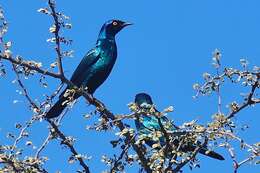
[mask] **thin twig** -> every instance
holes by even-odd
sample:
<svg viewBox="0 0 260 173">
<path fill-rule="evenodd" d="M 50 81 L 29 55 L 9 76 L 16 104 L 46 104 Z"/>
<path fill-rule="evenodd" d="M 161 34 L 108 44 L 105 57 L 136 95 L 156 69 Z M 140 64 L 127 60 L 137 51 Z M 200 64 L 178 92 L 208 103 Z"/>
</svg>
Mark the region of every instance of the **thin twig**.
<svg viewBox="0 0 260 173">
<path fill-rule="evenodd" d="M 14 71 L 16 75 L 16 79 L 19 85 L 23 91 L 23 94 L 29 102 L 33 110 L 36 111 L 34 110 L 35 108 L 37 112 L 38 106 L 33 101 L 28 94 L 26 87 L 24 86 L 21 80 L 16 68 L 14 64 L 12 64 L 13 68 Z"/>
<path fill-rule="evenodd" d="M 64 73 L 62 65 L 62 58 L 60 42 L 60 38 L 59 34 L 60 28 L 60 24 L 59 20 L 58 15 L 56 12 L 55 7 L 55 2 L 52 0 L 48 0 L 48 4 L 51 10 L 51 14 L 53 18 L 55 27 L 55 33 L 54 31 L 55 39 L 56 46 L 55 48 L 57 56 L 57 65 L 59 70 L 59 74 L 62 76 L 64 76 Z"/>
<path fill-rule="evenodd" d="M 33 117 L 27 122 L 26 122 L 25 126 L 22 128 L 19 135 L 15 140 L 12 146 L 12 151 L 14 151 L 18 143 L 24 136 L 25 132 L 27 129 L 28 128 L 32 125 L 35 120 L 36 120 L 35 117 Z"/>
<path fill-rule="evenodd" d="M 32 108 L 38 110 L 38 107 L 33 101 L 28 94 L 27 90 L 23 84 L 18 73 L 14 64 L 12 64 L 14 72 L 15 72 L 17 80 L 19 85 L 23 91 L 23 94 L 26 98 L 30 104 Z M 19 136 L 15 139 L 13 146 L 12 144 L 12 151 L 14 150 L 17 144 L 24 136 L 24 134 L 27 128 L 31 126 L 37 119 L 37 118 L 33 116 L 27 123 L 26 121 L 26 125 L 21 129 Z"/>
<path fill-rule="evenodd" d="M 221 107 L 221 103 L 222 101 L 220 91 L 220 85 L 218 82 L 217 87 L 217 91 L 216 89 L 218 100 L 218 114 L 222 114 Z M 218 61 L 217 60 L 218 65 L 216 69 L 217 76 L 219 76 L 219 70 L 221 66 L 220 62 Z"/>
<path fill-rule="evenodd" d="M 248 100 L 245 103 L 240 106 L 235 110 L 231 110 L 233 111 L 227 116 L 227 119 L 230 119 L 234 117 L 235 115 L 236 114 L 246 107 L 251 105 L 254 104 L 259 103 L 258 101 L 254 101 L 253 96 L 255 91 L 259 84 L 258 81 L 259 83 L 258 79 L 252 86 L 251 91 L 248 96 L 246 100 Z"/>
<path fill-rule="evenodd" d="M 40 152 L 42 152 L 44 148 L 45 148 L 52 138 L 53 137 L 51 132 L 49 132 L 48 136 L 46 138 L 35 154 L 35 158 L 39 158 L 40 154 Z"/>
<path fill-rule="evenodd" d="M 176 173 L 180 171 L 182 167 L 186 165 L 188 162 L 194 158 L 195 158 L 195 157 L 202 147 L 206 145 L 208 141 L 207 137 L 206 139 L 205 137 L 204 143 L 202 145 L 198 145 L 192 153 L 190 157 L 188 157 L 183 161 L 175 168 L 173 170 L 174 173 Z"/>
<path fill-rule="evenodd" d="M 67 137 L 60 131 L 58 127 L 53 121 L 49 120 L 47 120 L 51 126 L 62 140 L 62 144 L 66 145 L 70 150 L 71 152 L 74 156 L 78 156 L 79 155 L 78 153 L 72 144 L 67 141 Z M 90 173 L 89 167 L 86 165 L 83 159 L 84 158 L 78 157 L 77 158 L 77 159 L 82 167 L 83 167 L 86 173 Z"/>
<path fill-rule="evenodd" d="M 49 102 L 50 102 L 58 95 L 61 90 L 63 86 L 63 83 L 61 83 L 55 91 L 49 96 L 47 96 L 47 98 L 44 102 L 40 104 L 40 109 L 45 108 L 43 107 L 47 104 L 49 104 Z"/>
<path fill-rule="evenodd" d="M 44 141 L 35 154 L 35 158 L 39 158 L 40 154 L 50 141 L 52 138 L 53 140 L 53 131 L 52 133 L 51 129 L 48 135 Z M 59 126 L 61 122 L 61 120 L 62 120 L 64 116 L 68 111 L 66 110 L 57 120 L 56 122 L 55 122 L 57 126 Z"/>
<path fill-rule="evenodd" d="M 116 172 L 118 165 L 119 167 L 120 160 L 122 160 L 122 158 L 123 158 L 126 153 L 127 155 L 127 152 L 129 148 L 131 145 L 128 143 L 124 148 L 121 153 L 119 157 L 115 160 L 111 169 L 110 168 L 110 173 L 115 173 L 115 170 Z"/>
</svg>

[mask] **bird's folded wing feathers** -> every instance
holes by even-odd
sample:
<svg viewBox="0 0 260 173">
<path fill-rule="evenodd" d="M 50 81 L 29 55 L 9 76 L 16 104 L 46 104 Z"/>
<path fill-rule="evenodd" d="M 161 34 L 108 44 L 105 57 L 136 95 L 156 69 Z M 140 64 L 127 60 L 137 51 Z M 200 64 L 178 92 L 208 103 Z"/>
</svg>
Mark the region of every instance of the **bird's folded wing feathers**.
<svg viewBox="0 0 260 173">
<path fill-rule="evenodd" d="M 142 124 L 145 128 L 151 130 L 151 131 L 155 131 L 160 130 L 160 126 L 157 119 L 155 119 L 157 118 L 153 116 L 147 117 L 149 116 L 144 116 L 144 118 Z"/>
<path fill-rule="evenodd" d="M 83 58 L 80 63 L 77 67 L 73 74 L 71 78 L 71 82 L 76 85 L 79 86 L 83 81 L 85 77 L 84 72 L 88 71 L 91 66 L 96 63 L 100 56 L 100 48 L 98 47 L 94 47 L 96 48 L 91 49 Z"/>
<path fill-rule="evenodd" d="M 162 116 L 160 119 L 163 125 L 163 126 L 167 132 L 169 134 L 173 136 L 180 136 L 185 135 L 192 132 L 193 131 L 188 131 L 190 130 L 176 128 L 176 127 L 166 116 Z M 157 118 L 152 116 L 153 117 L 149 117 L 150 119 L 151 120 L 146 120 L 148 119 L 147 117 L 145 122 L 145 119 L 142 124 L 145 129 L 152 131 L 160 131 L 161 129 L 160 124 L 159 126 L 158 120 Z"/>
</svg>

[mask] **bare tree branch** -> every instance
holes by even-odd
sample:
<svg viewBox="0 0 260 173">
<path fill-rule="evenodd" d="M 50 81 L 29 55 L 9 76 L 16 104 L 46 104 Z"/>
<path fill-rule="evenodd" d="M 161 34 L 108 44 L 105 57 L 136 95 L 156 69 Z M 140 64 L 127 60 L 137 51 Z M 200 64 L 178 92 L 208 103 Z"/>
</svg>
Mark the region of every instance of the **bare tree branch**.
<svg viewBox="0 0 260 173">
<path fill-rule="evenodd" d="M 64 73 L 62 63 L 62 58 L 60 42 L 60 38 L 59 34 L 60 28 L 60 24 L 58 16 L 55 9 L 55 5 L 56 5 L 54 1 L 52 0 L 48 0 L 48 4 L 51 10 L 51 14 L 53 18 L 54 22 L 55 30 L 54 32 L 55 36 L 56 47 L 55 48 L 57 55 L 57 63 L 59 70 L 59 74 L 62 76 L 64 76 Z"/>
<path fill-rule="evenodd" d="M 252 85 L 251 91 L 248 96 L 245 103 L 240 106 L 236 109 L 232 110 L 232 111 L 227 117 L 227 119 L 231 119 L 232 118 L 239 112 L 243 109 L 253 104 L 259 103 L 259 100 L 255 100 L 254 101 L 253 96 L 257 87 L 259 87 L 259 82 L 258 80 L 260 79 L 258 75 L 258 78 L 256 82 Z"/>
<path fill-rule="evenodd" d="M 36 72 L 40 73 L 44 75 L 46 75 L 59 79 L 61 79 L 61 76 L 58 74 L 50 72 L 46 70 L 44 70 L 38 67 L 30 65 L 31 64 L 27 63 L 28 62 L 20 59 L 15 59 L 11 57 L 7 57 L 3 55 L 0 55 L 0 59 L 3 59 L 11 62 L 11 63 L 23 66 L 31 70 L 38 71 Z"/>
<path fill-rule="evenodd" d="M 50 124 L 51 126 L 62 140 L 62 142 L 61 143 L 65 145 L 70 149 L 71 153 L 75 156 L 79 156 L 79 154 L 71 143 L 69 142 L 67 137 L 60 131 L 58 127 L 53 121 L 49 120 L 47 120 Z M 90 173 L 89 167 L 86 165 L 83 159 L 84 158 L 78 157 L 77 158 L 80 164 L 84 169 L 86 173 Z"/>
<path fill-rule="evenodd" d="M 207 144 L 208 140 L 207 137 L 204 141 L 204 143 L 200 145 L 198 145 L 192 153 L 190 157 L 188 157 L 178 165 L 176 166 L 178 167 L 174 168 L 173 173 L 176 173 L 180 171 L 182 167 L 186 165 L 190 160 L 194 159 L 197 154 L 201 148 Z"/>
</svg>

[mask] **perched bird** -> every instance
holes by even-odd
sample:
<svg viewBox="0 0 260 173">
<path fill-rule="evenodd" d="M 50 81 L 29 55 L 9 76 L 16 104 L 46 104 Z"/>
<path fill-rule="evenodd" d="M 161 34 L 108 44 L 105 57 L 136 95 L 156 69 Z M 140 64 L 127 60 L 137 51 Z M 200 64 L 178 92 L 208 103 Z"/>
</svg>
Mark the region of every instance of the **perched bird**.
<svg viewBox="0 0 260 173">
<path fill-rule="evenodd" d="M 71 77 L 70 81 L 78 87 L 87 88 L 88 93 L 92 95 L 99 86 L 106 80 L 110 73 L 115 63 L 117 56 L 117 48 L 116 44 L 115 39 L 116 34 L 125 27 L 132 24 L 131 23 L 125 22 L 118 20 L 108 20 L 102 27 L 99 34 L 97 39 L 96 46 L 87 53 L 83 58 Z M 56 117 L 60 115 L 67 105 L 63 103 L 68 99 L 64 95 L 67 89 L 71 89 L 68 86 L 61 94 L 58 101 L 55 104 L 48 112 L 45 117 L 48 119 Z M 72 99 L 76 99 L 81 95 L 75 94 Z"/>
<path fill-rule="evenodd" d="M 142 114 L 141 116 L 137 117 L 136 121 L 135 119 L 135 124 L 139 135 L 145 135 L 149 137 L 150 134 L 150 136 L 156 131 L 162 131 L 162 125 L 164 130 L 171 131 L 176 131 L 180 130 L 179 127 L 175 126 L 166 116 L 162 116 L 146 114 Z M 148 94 L 144 93 L 140 93 L 135 96 L 135 103 L 139 110 L 140 109 L 145 111 L 143 112 L 148 112 L 152 108 L 154 112 L 154 114 L 159 113 L 154 107 L 152 99 Z M 206 146 L 203 146 L 198 152 L 202 154 L 218 160 L 224 160 L 224 158 L 219 154 L 213 151 L 209 150 L 208 150 Z M 196 147 L 196 144 L 192 144 L 191 143 L 184 145 L 181 147 L 181 151 L 185 152 L 194 151 Z M 145 140 L 146 144 L 152 147 L 152 145 L 158 143 L 158 141 L 155 141 L 151 138 L 147 140 Z M 167 145 L 166 144 L 166 138 L 163 136 L 159 138 L 159 142 L 161 146 Z M 175 137 L 177 138 L 173 140 L 173 145 L 178 146 L 179 142 L 178 137 Z M 188 134 L 188 132 L 181 132 L 179 133 L 183 135 Z"/>
</svg>

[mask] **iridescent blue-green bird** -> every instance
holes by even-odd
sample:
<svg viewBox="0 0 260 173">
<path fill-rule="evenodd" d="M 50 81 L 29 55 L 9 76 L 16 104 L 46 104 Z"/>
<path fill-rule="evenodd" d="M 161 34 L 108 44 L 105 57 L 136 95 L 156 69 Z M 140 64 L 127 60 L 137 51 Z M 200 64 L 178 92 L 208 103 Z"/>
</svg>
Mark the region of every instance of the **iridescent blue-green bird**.
<svg viewBox="0 0 260 173">
<path fill-rule="evenodd" d="M 70 81 L 78 87 L 87 88 L 88 93 L 92 95 L 95 91 L 107 78 L 111 72 L 117 58 L 117 48 L 115 38 L 116 34 L 125 27 L 132 24 L 131 23 L 125 22 L 118 20 L 108 20 L 102 27 L 97 39 L 96 46 L 87 53 L 83 58 L 71 77 Z M 48 112 L 45 117 L 48 118 L 53 118 L 59 116 L 67 105 L 63 103 L 67 100 L 64 96 L 66 90 L 70 88 L 68 86 L 61 94 L 58 101 L 55 104 Z M 77 94 L 73 96 L 73 99 L 77 99 L 80 95 Z"/>
<path fill-rule="evenodd" d="M 164 129 L 168 131 L 178 131 L 179 128 L 172 123 L 166 116 L 161 116 L 145 114 L 140 115 L 142 116 L 137 117 L 136 121 L 135 119 L 135 124 L 139 135 L 144 135 L 148 136 L 154 133 L 154 131 L 160 131 L 162 130 L 161 126 L 163 126 L 163 130 Z M 155 113 L 160 113 L 154 107 L 153 102 L 151 96 L 145 93 L 140 93 L 135 96 L 135 103 L 138 108 L 144 110 L 149 110 L 153 108 Z M 206 146 L 205 146 L 199 150 L 199 153 L 210 157 L 216 159 L 220 160 L 224 160 L 224 158 L 219 154 L 213 151 L 209 150 L 208 150 Z M 182 145 L 184 146 L 180 148 L 183 152 L 187 152 L 194 151 L 196 147 L 196 144 L 189 144 L 187 145 Z M 162 146 L 166 145 L 166 138 L 163 136 L 159 138 L 160 145 Z M 157 141 L 153 141 L 152 139 L 149 139 L 145 141 L 148 146 L 152 147 L 152 145 L 157 143 Z M 177 137 L 175 141 L 174 139 L 173 145 L 178 146 L 179 142 L 179 141 Z M 181 135 L 189 133 L 182 132 L 180 132 Z"/>
</svg>

